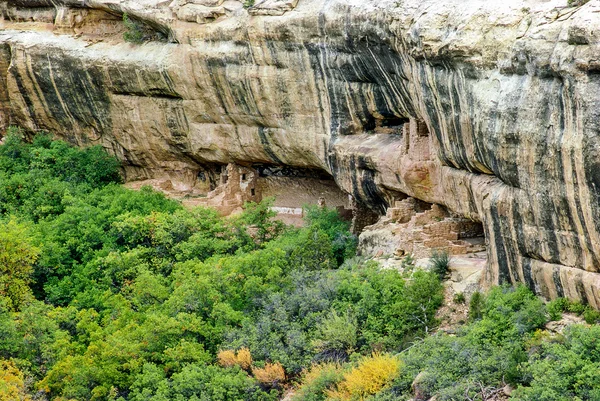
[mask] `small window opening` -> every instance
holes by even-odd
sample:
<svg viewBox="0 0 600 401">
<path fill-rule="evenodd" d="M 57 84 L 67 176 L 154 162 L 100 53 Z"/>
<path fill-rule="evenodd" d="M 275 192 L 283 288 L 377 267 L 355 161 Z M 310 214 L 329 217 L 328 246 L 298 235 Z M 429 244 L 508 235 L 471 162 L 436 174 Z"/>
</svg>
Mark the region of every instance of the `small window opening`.
<svg viewBox="0 0 600 401">
<path fill-rule="evenodd" d="M 251 190 L 251 195 L 254 196 L 255 194 L 255 190 L 253 187 Z"/>
<path fill-rule="evenodd" d="M 242 181 L 246 181 L 246 174 L 242 174 Z"/>
</svg>

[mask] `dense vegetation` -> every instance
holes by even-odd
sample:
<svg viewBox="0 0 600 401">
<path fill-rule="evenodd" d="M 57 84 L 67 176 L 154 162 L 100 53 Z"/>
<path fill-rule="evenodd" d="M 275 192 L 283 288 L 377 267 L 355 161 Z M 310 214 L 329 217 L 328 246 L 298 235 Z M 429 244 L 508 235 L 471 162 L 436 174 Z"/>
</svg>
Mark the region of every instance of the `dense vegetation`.
<svg viewBox="0 0 600 401">
<path fill-rule="evenodd" d="M 600 400 L 600 382 L 596 380 L 600 362 L 600 328 L 574 326 L 557 336 L 542 330 L 549 318 L 558 319 L 562 312 L 577 309 L 591 322 L 599 317 L 589 309 L 560 300 L 546 307 L 524 287 L 500 287 L 471 299 L 471 320 L 455 335 L 429 334 L 436 325 L 435 313 L 442 301 L 441 271 L 421 272 L 407 263 L 405 273 L 379 269 L 376 264 L 354 257 L 356 241 L 334 211 L 308 207 L 305 228 L 289 228 L 274 220 L 268 202 L 247 205 L 243 215 L 226 219 L 207 209 L 188 210 L 148 188 L 133 192 L 120 186 L 119 164 L 98 147 L 78 149 L 40 134 L 27 144 L 13 128 L 0 146 L 0 400 L 109 401 L 278 400 L 286 388 L 295 387 L 294 400 L 392 400 L 437 394 L 437 400 L 485 399 L 509 384 L 516 388 L 512 397 L 519 400 Z"/>
<path fill-rule="evenodd" d="M 284 383 L 312 362 L 347 361 L 352 354 L 403 348 L 433 323 L 435 311 L 441 301 L 441 285 L 435 275 L 416 271 L 408 282 L 397 271 L 381 271 L 374 265 L 351 259 L 356 241 L 334 211 L 315 208 L 307 210 L 307 227 L 298 230 L 274 221 L 268 203 L 248 205 L 242 216 L 225 220 L 209 209 L 188 210 L 148 188 L 135 192 L 119 186 L 118 164 L 98 147 L 80 150 L 39 135 L 30 144 L 24 143 L 13 129 L 0 148 L 0 200 L 1 210 L 0 259 L 3 268 L 0 284 L 0 353 L 7 372 L 14 371 L 15 382 L 24 376 L 32 392 L 39 391 L 54 400 L 265 400 L 277 398 Z M 246 363 L 227 363 L 227 352 L 239 355 L 242 349 Z"/>
</svg>

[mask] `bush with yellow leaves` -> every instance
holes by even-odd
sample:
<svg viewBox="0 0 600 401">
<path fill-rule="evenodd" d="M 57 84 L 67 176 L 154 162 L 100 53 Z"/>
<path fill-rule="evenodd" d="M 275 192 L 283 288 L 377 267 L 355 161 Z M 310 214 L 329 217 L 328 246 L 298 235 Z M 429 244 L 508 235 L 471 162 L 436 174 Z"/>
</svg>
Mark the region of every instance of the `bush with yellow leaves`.
<svg viewBox="0 0 600 401">
<path fill-rule="evenodd" d="M 251 367 L 253 361 L 252 358 L 250 351 L 248 348 L 241 348 L 237 353 L 236 357 L 237 363 L 241 368 L 245 370 L 249 370 Z"/>
<path fill-rule="evenodd" d="M 336 389 L 326 391 L 327 398 L 337 401 L 345 401 L 364 400 L 370 396 L 379 392 L 383 389 L 397 376 L 401 363 L 398 358 L 388 354 L 382 354 L 374 353 L 372 356 L 363 358 L 356 367 L 345 373 L 342 381 L 337 385 Z"/>
<path fill-rule="evenodd" d="M 0 360 L 0 401 L 30 401 L 32 400 L 30 396 L 26 394 L 23 373 L 11 362 L 4 360 Z"/>
<path fill-rule="evenodd" d="M 286 378 L 285 371 L 283 367 L 278 361 L 274 363 L 266 363 L 264 368 L 253 367 L 252 371 L 254 376 L 263 386 L 270 388 L 274 388 L 278 387 L 285 382 Z"/>
<path fill-rule="evenodd" d="M 250 352 L 248 348 L 242 348 L 236 352 L 232 350 L 223 350 L 219 351 L 217 357 L 219 365 L 223 367 L 228 367 L 239 366 L 245 370 L 250 370 L 252 363 L 252 357 Z"/>
<path fill-rule="evenodd" d="M 235 352 L 232 350 L 221 350 L 220 352 L 219 350 L 217 357 L 219 365 L 226 368 L 235 366 L 237 364 L 237 360 Z"/>
</svg>

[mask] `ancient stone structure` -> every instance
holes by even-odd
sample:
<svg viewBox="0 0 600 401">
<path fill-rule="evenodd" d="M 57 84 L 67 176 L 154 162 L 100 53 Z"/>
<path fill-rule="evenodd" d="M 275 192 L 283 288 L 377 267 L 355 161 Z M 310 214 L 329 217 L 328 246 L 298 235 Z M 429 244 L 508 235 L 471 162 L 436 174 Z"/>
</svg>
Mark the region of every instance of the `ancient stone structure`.
<svg viewBox="0 0 600 401">
<path fill-rule="evenodd" d="M 33 132 L 43 128 L 80 145 L 101 144 L 125 162 L 128 181 L 169 178 L 177 188 L 195 187 L 199 176 L 216 177 L 215 167 L 234 163 L 245 166 L 285 166 L 322 171 L 357 202 L 384 216 L 388 208 L 408 196 L 444 207 L 456 215 L 481 223 L 488 243 L 487 282 L 521 281 L 545 296 L 569 296 L 600 307 L 600 106 L 600 33 L 599 4 L 596 0 L 575 8 L 563 0 L 478 1 L 470 0 L 257 0 L 253 6 L 232 0 L 0 0 L 3 19 L 0 40 L 0 122 L 18 124 Z M 151 41 L 139 46 L 123 42 L 123 12 L 143 25 Z"/>
<path fill-rule="evenodd" d="M 200 175 L 194 187 L 185 192 L 174 192 L 158 184 L 157 188 L 176 198 L 181 198 L 184 205 L 192 207 L 200 205 L 216 208 L 223 216 L 241 212 L 245 202 L 259 202 L 265 198 L 274 198 L 274 208 L 279 214 L 281 219 L 291 224 L 302 225 L 303 207 L 320 202 L 331 207 L 339 208 L 342 212 L 350 209 L 350 200 L 337 186 L 334 181 L 323 177 L 316 176 L 309 171 L 290 169 L 283 170 L 261 167 L 255 168 L 233 164 L 217 168 L 218 182 L 208 184 L 210 191 L 202 191 L 206 186 L 197 184 L 208 179 L 206 175 Z"/>
<path fill-rule="evenodd" d="M 360 237 L 359 250 L 363 253 L 379 256 L 387 255 L 400 257 L 409 254 L 416 258 L 429 258 L 433 250 L 441 252 L 446 252 L 450 255 L 462 255 L 470 253 L 480 252 L 485 250 L 483 227 L 480 223 L 449 214 L 442 206 L 423 203 L 411 197 L 401 201 L 397 201 L 393 207 L 388 208 L 386 216 L 367 228 Z"/>
</svg>

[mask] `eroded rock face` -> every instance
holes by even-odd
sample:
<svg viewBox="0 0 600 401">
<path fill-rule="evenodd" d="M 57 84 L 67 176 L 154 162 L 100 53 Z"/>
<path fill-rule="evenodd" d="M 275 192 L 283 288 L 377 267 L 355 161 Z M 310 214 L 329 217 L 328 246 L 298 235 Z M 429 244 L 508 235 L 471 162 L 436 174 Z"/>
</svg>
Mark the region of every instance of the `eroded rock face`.
<svg viewBox="0 0 600 401">
<path fill-rule="evenodd" d="M 593 0 L 581 7 L 567 7 L 566 0 L 485 2 L 473 0 L 263 0 L 248 8 L 238 1 L 86 0 L 2 0 L 4 20 L 0 40 L 0 111 L 3 124 L 14 123 L 32 130 L 45 129 L 79 144 L 100 143 L 125 161 L 128 180 L 171 176 L 192 184 L 201 170 L 228 163 L 294 166 L 298 168 L 320 169 L 330 174 L 342 189 L 381 214 L 396 201 L 408 195 L 427 202 L 441 204 L 453 212 L 482 223 L 488 243 L 488 282 L 523 281 L 543 295 L 576 297 L 600 308 L 600 175 L 599 108 L 600 94 L 599 2 Z M 160 40 L 137 46 L 122 42 L 120 19 L 124 12 L 155 30 Z"/>
</svg>

